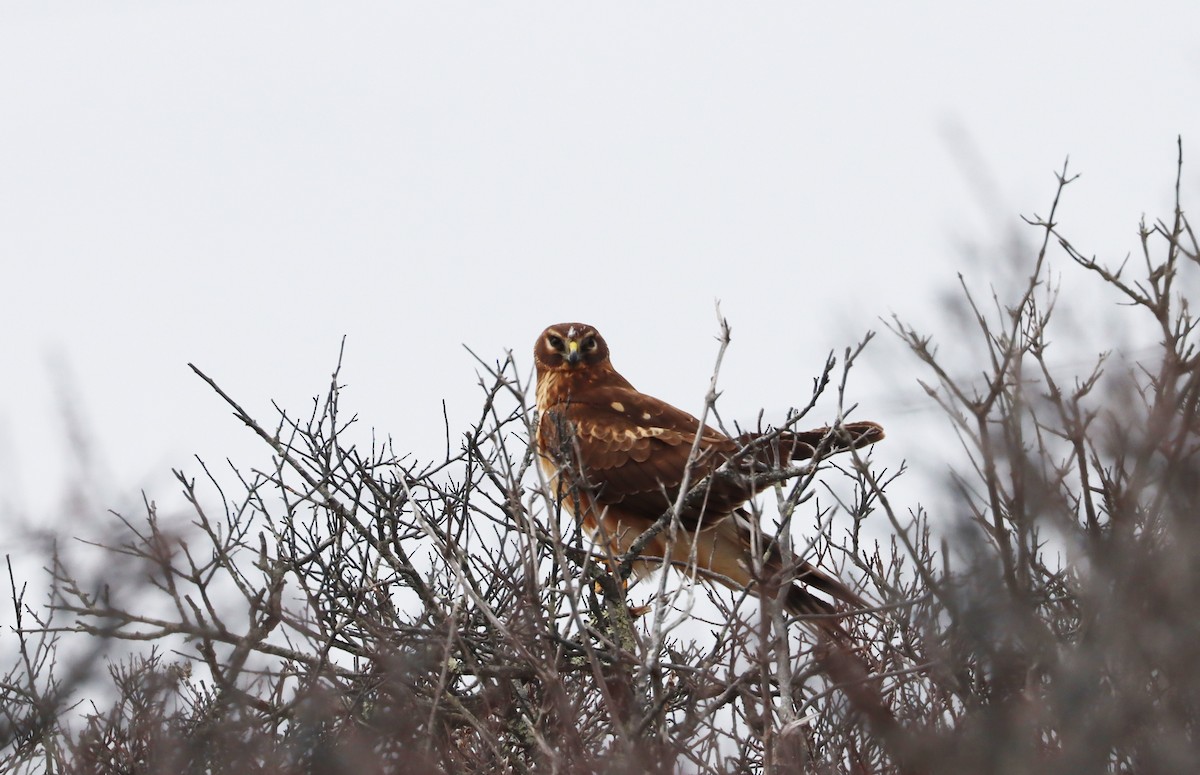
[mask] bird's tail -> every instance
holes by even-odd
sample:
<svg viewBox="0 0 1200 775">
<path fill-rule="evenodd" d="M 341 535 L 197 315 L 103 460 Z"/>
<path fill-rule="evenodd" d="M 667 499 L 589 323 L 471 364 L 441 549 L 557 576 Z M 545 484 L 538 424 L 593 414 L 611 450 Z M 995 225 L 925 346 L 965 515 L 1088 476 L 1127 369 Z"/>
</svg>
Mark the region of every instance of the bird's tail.
<svg viewBox="0 0 1200 775">
<path fill-rule="evenodd" d="M 835 609 L 828 603 L 812 595 L 807 588 L 814 588 L 855 609 L 864 609 L 870 607 L 869 603 L 840 579 L 807 562 L 801 562 L 792 585 L 785 599 L 785 605 L 792 614 L 834 613 Z M 776 561 L 772 564 L 782 568 L 781 558 L 771 558 Z"/>
<path fill-rule="evenodd" d="M 835 617 L 838 612 L 834 605 L 814 595 L 800 583 L 792 583 L 788 589 L 784 601 L 784 606 L 790 615 L 805 617 Z"/>
<path fill-rule="evenodd" d="M 853 707 L 867 719 L 881 735 L 894 740 L 903 731 L 884 697 L 882 682 L 864 657 L 859 645 L 843 626 L 837 607 L 811 593 L 798 581 L 788 588 L 784 604 L 789 613 L 805 618 L 804 622 L 816 636 L 816 646 L 813 652 L 818 665 L 832 683 L 838 687 Z M 862 601 L 854 593 L 850 592 L 854 599 Z M 828 592 L 842 599 L 836 592 Z M 811 579 L 808 584 L 816 586 Z"/>
</svg>

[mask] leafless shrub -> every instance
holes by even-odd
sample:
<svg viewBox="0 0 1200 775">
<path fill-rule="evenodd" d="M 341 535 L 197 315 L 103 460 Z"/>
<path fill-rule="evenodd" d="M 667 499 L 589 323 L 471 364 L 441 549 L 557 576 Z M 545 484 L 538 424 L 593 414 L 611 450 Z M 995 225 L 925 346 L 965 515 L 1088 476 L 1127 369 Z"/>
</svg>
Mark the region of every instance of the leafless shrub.
<svg viewBox="0 0 1200 775">
<path fill-rule="evenodd" d="M 988 364 L 980 381 L 958 379 L 939 361 L 933 340 L 897 320 L 892 327 L 935 375 L 927 390 L 951 418 L 970 462 L 955 473 L 958 502 L 966 514 L 954 534 L 962 565 L 929 584 L 939 604 L 923 629 L 931 667 L 922 687 L 937 713 L 921 713 L 932 733 L 919 742 L 923 767 L 950 772 L 1179 772 L 1196 770 L 1200 757 L 1195 737 L 1200 683 L 1194 657 L 1200 650 L 1200 574 L 1197 570 L 1197 399 L 1200 382 L 1188 296 L 1182 279 L 1198 262 L 1197 243 L 1180 204 L 1177 176 L 1175 211 L 1168 220 L 1142 226 L 1140 268 L 1111 268 L 1081 252 L 1060 233 L 1055 219 L 1059 198 L 1071 180 L 1064 167 L 1050 214 L 1028 221 L 1044 238 L 1021 296 L 982 304 L 963 288 Z M 1116 311 L 1129 331 L 1149 322 L 1159 341 L 1156 351 L 1122 362 L 1122 353 L 1104 353 L 1081 375 L 1062 374 L 1055 368 L 1053 319 L 1061 295 L 1051 280 L 1048 255 L 1054 246 L 1092 276 L 1078 279 L 1081 294 L 1093 287 L 1118 289 L 1127 303 Z"/>
<path fill-rule="evenodd" d="M 842 681 L 800 623 L 789 622 L 771 594 L 751 605 L 730 592 L 712 591 L 716 612 L 701 626 L 676 573 L 631 591 L 624 584 L 633 557 L 606 558 L 594 549 L 541 481 L 529 448 L 533 419 L 515 360 L 485 364 L 480 419 L 435 463 L 421 463 L 360 431 L 340 410 L 339 364 L 327 394 L 301 419 L 281 410 L 270 427 L 250 416 L 209 377 L 196 370 L 273 453 L 269 467 L 176 474 L 191 507 L 187 519 L 162 516 L 151 501 L 139 517 L 117 516 L 119 533 L 90 547 L 111 559 L 105 574 L 84 573 L 63 555 L 52 556 L 49 603 L 33 604 L 9 569 L 17 655 L 0 685 L 0 765 L 13 772 L 1096 772 L 1179 772 L 1197 769 L 1200 630 L 1197 507 L 1197 359 L 1182 274 L 1198 261 L 1197 245 L 1179 202 L 1170 220 L 1142 228 L 1143 265 L 1136 274 L 1089 258 L 1060 235 L 1054 213 L 1069 180 L 1065 168 L 1049 216 L 1030 220 L 1043 239 L 1022 292 L 983 304 L 963 286 L 986 368 L 981 378 L 962 380 L 938 358 L 934 339 L 895 319 L 890 327 L 931 370 L 928 391 L 954 425 L 969 461 L 954 472 L 959 516 L 939 517 L 939 542 L 923 509 L 893 506 L 886 489 L 894 476 L 858 453 L 779 475 L 776 504 L 783 550 L 851 578 L 878 608 L 842 619 L 860 660 L 873 672 L 868 681 Z M 1111 314 L 1146 318 L 1160 339 L 1158 353 L 1115 365 L 1119 353 L 1076 376 L 1060 373 L 1050 355 L 1059 290 L 1049 282 L 1052 251 L 1080 268 L 1070 282 L 1118 289 L 1129 303 Z M 816 379 L 814 397 L 832 389 L 841 407 L 856 349 Z M 889 723 L 863 718 L 863 691 L 886 703 Z M 883 545 L 866 540 L 864 525 L 887 520 L 893 538 Z M 96 690 L 97 665 L 107 665 L 107 693 Z M 832 477 L 845 484 L 812 497 Z"/>
</svg>

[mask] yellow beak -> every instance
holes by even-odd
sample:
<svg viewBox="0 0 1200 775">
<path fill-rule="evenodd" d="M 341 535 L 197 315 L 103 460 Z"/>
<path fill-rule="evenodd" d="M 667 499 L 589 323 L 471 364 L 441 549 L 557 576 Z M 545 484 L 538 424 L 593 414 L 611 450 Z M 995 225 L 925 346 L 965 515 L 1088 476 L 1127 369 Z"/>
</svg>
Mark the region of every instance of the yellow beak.
<svg viewBox="0 0 1200 775">
<path fill-rule="evenodd" d="M 576 365 L 581 359 L 581 355 L 578 342 L 572 339 L 567 341 L 567 348 L 566 359 L 569 365 Z"/>
</svg>

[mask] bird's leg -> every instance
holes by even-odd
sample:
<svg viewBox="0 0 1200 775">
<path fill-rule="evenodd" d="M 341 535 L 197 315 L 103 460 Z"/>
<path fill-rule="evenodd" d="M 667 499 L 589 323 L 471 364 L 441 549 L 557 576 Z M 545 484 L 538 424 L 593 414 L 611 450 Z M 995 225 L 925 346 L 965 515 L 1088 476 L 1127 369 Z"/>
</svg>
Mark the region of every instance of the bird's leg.
<svg viewBox="0 0 1200 775">
<path fill-rule="evenodd" d="M 631 583 L 630 578 L 623 578 L 617 573 L 617 569 L 611 560 L 607 564 L 609 565 L 608 572 L 604 574 L 603 578 L 596 579 L 593 583 L 595 594 L 607 603 L 615 602 L 618 597 L 620 603 L 628 612 L 631 618 L 635 619 L 639 618 L 652 610 L 652 605 L 630 606 L 627 598 L 629 589 L 638 582 L 639 578 L 635 578 Z M 618 591 L 614 593 L 609 593 L 608 586 L 609 581 L 615 581 L 618 586 Z"/>
</svg>

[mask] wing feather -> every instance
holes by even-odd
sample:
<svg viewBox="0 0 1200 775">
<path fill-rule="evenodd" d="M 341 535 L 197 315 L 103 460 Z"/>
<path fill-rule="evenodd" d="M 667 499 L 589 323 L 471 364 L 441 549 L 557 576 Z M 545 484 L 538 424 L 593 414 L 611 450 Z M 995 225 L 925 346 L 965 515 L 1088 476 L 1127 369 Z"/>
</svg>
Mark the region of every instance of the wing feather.
<svg viewBox="0 0 1200 775">
<path fill-rule="evenodd" d="M 569 421 L 574 431 L 580 464 L 597 502 L 603 505 L 620 505 L 622 511 L 655 520 L 677 499 L 697 434 L 701 434 L 700 455 L 692 462 L 689 483 L 694 486 L 723 463 L 740 445 L 710 426 L 705 426 L 695 417 L 660 400 L 623 386 L 597 386 L 572 396 L 570 403 L 555 408 Z M 705 523 L 724 516 L 754 493 L 747 483 L 720 482 L 709 495 Z M 692 528 L 701 516 L 699 508 L 680 516 Z"/>
</svg>

